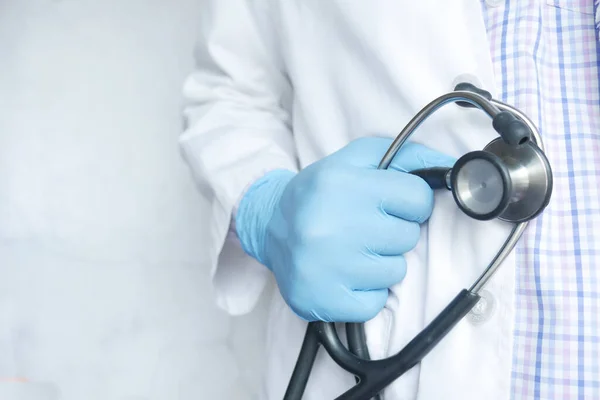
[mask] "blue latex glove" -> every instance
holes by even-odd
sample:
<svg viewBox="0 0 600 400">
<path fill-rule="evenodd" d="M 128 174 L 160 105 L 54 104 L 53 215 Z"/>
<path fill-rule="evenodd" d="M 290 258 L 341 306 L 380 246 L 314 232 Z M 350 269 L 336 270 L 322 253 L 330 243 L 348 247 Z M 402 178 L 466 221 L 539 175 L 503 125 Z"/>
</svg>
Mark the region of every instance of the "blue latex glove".
<svg viewBox="0 0 600 400">
<path fill-rule="evenodd" d="M 342 149 L 296 173 L 284 170 L 271 171 L 252 185 L 242 199 L 236 217 L 236 229 L 244 251 L 272 270 L 284 300 L 299 317 L 309 321 L 319 320 L 333 322 L 364 322 L 374 317 L 385 306 L 389 287 L 402 281 L 406 272 L 406 264 L 403 255 L 415 247 L 420 235 L 420 225 L 430 217 L 433 207 L 433 192 L 423 179 L 404 172 L 426 167 L 453 166 L 455 159 L 414 143 L 406 143 L 387 170 L 377 170 L 377 165 L 393 140 L 383 138 L 362 138 L 352 142 Z"/>
</svg>

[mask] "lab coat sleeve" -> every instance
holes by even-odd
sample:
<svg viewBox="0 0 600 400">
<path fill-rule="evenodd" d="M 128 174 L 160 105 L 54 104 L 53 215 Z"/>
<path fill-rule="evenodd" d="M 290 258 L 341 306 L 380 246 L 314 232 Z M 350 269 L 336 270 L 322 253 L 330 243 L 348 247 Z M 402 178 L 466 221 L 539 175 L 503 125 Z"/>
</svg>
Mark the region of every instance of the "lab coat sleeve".
<svg viewBox="0 0 600 400">
<path fill-rule="evenodd" d="M 203 10 L 200 23 L 200 36 L 196 51 L 196 67 L 184 84 L 184 97 L 186 101 L 184 112 L 186 127 L 180 138 L 180 148 L 196 182 L 202 191 L 209 194 L 211 209 L 207 214 L 206 227 L 210 232 L 210 243 L 198 243 L 199 249 L 210 261 L 212 281 L 217 304 L 232 315 L 244 314 L 252 310 L 270 277 L 270 271 L 242 251 L 234 229 L 236 207 L 248 187 L 258 178 L 270 170 L 282 168 L 297 171 L 295 148 L 290 126 L 289 102 L 291 90 L 275 45 L 276 34 L 268 8 L 256 1 L 248 0 L 208 0 Z"/>
</svg>

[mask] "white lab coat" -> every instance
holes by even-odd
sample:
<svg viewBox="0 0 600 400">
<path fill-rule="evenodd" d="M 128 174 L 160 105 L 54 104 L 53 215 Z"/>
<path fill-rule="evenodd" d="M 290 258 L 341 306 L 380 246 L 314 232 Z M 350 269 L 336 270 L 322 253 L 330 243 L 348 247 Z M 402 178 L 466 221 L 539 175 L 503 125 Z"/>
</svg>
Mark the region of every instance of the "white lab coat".
<svg viewBox="0 0 600 400">
<path fill-rule="evenodd" d="M 211 242 L 205 246 L 213 262 L 212 272 L 217 303 L 233 315 L 250 311 L 270 277 L 270 272 L 242 252 L 231 229 L 231 217 L 246 187 L 267 170 L 278 168 L 299 169 L 333 152 L 357 137 L 373 135 L 394 137 L 420 108 L 436 97 L 450 91 L 462 79 L 475 83 L 495 94 L 496 86 L 480 4 L 477 0 L 442 1 L 424 0 L 409 2 L 396 1 L 292 0 L 286 1 L 213 0 L 205 10 L 200 26 L 202 35 L 197 54 L 198 68 L 185 84 L 188 125 L 180 140 L 183 154 L 200 185 L 212 192 Z M 386 308 L 366 326 L 369 348 L 374 359 L 395 354 L 464 287 L 469 287 L 501 245 L 512 226 L 499 221 L 477 222 L 460 213 L 448 192 L 437 193 L 434 214 L 424 227 L 418 247 L 407 255 L 408 271 L 405 281 L 393 288 Z M 385 390 L 385 400 L 406 400 L 473 399 L 500 400 L 509 399 L 514 309 L 514 255 L 510 256 L 487 287 L 490 296 L 483 323 L 467 317 L 420 364 Z M 480 111 L 447 105 L 421 126 L 411 139 L 457 157 L 468 151 L 480 149 L 495 136 L 490 119 Z M 283 396 L 304 336 L 305 324 L 293 314 L 276 291 L 270 313 L 266 354 L 268 365 L 261 399 L 278 400 Z M 351 388 L 355 378 L 335 365 L 321 349 L 304 396 L 306 400 L 331 399 Z"/>
</svg>

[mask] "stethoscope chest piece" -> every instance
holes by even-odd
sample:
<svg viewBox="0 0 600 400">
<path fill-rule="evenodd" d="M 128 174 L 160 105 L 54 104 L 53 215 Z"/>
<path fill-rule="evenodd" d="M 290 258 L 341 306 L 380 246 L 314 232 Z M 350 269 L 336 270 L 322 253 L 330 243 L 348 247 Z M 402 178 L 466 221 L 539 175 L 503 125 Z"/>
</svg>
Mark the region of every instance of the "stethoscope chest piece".
<svg viewBox="0 0 600 400">
<path fill-rule="evenodd" d="M 459 158 L 450 172 L 450 189 L 459 208 L 466 214 L 475 219 L 485 221 L 496 218 L 505 211 L 509 204 L 513 186 L 509 170 L 498 156 L 489 151 L 472 151 Z"/>
<path fill-rule="evenodd" d="M 466 214 L 475 219 L 484 221 L 496 218 L 515 223 L 527 221 L 538 215 L 548 204 L 552 190 L 552 176 L 549 163 L 543 152 L 531 141 L 518 146 L 508 144 L 500 137 L 491 142 L 481 151 L 470 152 L 458 159 L 451 172 L 449 184 L 458 207 Z"/>
</svg>

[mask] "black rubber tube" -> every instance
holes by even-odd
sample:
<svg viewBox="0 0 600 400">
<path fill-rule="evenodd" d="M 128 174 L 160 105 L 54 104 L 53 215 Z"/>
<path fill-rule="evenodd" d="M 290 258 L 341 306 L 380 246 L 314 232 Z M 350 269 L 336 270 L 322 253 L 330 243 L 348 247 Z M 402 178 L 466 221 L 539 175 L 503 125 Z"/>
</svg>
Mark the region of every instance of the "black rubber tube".
<svg viewBox="0 0 600 400">
<path fill-rule="evenodd" d="M 479 88 L 472 84 L 467 82 L 463 82 L 456 85 L 454 89 L 456 91 L 468 91 L 480 95 L 490 101 L 492 100 L 492 96 L 490 92 L 484 90 Z M 467 108 L 476 108 L 476 106 L 467 102 L 456 101 L 456 104 L 462 107 Z"/>
<path fill-rule="evenodd" d="M 364 360 L 370 360 L 370 356 L 367 345 L 364 327 L 364 324 L 356 323 L 346 323 L 346 334 L 348 342 L 348 347 L 351 353 Z M 382 400 L 380 394 L 376 394 L 371 400 Z M 359 385 L 361 377 L 356 376 L 356 381 Z"/>
<path fill-rule="evenodd" d="M 416 365 L 425 357 L 478 302 L 480 298 L 478 294 L 463 289 L 433 321 L 426 327 L 398 353 L 392 357 L 381 360 L 367 362 L 359 368 L 365 373 L 361 377 L 361 382 L 335 400 L 368 400 Z"/>
<path fill-rule="evenodd" d="M 429 186 L 433 189 L 449 189 L 447 184 L 447 180 L 448 172 L 452 169 L 445 167 L 434 167 L 430 168 L 427 168 L 415 170 L 409 173 L 418 176 L 427 182 Z"/>
<path fill-rule="evenodd" d="M 501 136 L 506 143 L 513 146 L 519 146 L 525 144 L 530 140 L 532 133 L 528 126 L 509 111 L 502 111 L 493 118 L 493 127 Z"/>
<path fill-rule="evenodd" d="M 317 327 L 317 323 L 309 323 L 307 327 L 300 353 L 286 391 L 284 398 L 284 400 L 301 400 L 305 391 L 307 384 L 320 344 L 319 333 Z"/>
</svg>

